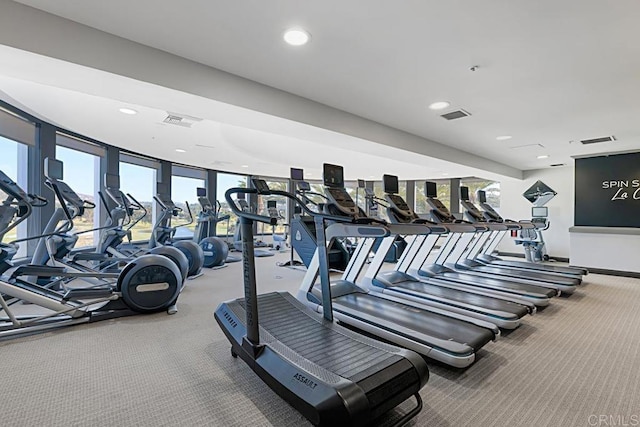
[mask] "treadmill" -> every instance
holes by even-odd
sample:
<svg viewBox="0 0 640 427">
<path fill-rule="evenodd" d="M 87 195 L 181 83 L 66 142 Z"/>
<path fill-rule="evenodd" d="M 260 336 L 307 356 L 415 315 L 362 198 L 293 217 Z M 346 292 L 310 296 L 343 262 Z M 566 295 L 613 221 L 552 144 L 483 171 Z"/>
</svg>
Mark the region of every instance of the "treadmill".
<svg viewBox="0 0 640 427">
<path fill-rule="evenodd" d="M 482 233 L 476 236 L 474 242 L 469 242 L 469 251 L 454 259 L 454 263 L 462 269 L 466 269 L 493 274 L 500 276 L 513 277 L 519 280 L 529 280 L 538 285 L 545 286 L 545 283 L 552 285 L 565 293 L 571 294 L 575 291 L 575 287 L 581 283 L 581 278 L 576 276 L 568 276 L 561 273 L 545 272 L 522 269 L 521 268 L 492 265 L 473 259 L 474 256 L 481 251 L 487 240 L 494 232 L 505 232 L 508 228 L 505 224 L 485 222 L 483 216 L 475 206 L 469 200 L 468 187 L 460 187 L 461 195 L 461 203 L 464 208 L 468 220 L 475 225 L 487 227 L 489 233 Z"/>
<path fill-rule="evenodd" d="M 323 312 L 327 306 L 332 306 L 334 316 L 340 323 L 417 352 L 422 355 L 455 367 L 463 368 L 473 363 L 476 351 L 500 335 L 500 330 L 495 324 L 389 295 L 370 292 L 355 283 L 367 261 L 369 252 L 361 249 L 370 237 L 387 237 L 393 232 L 397 234 L 427 234 L 431 231 L 426 227 L 416 224 L 404 224 L 390 225 L 382 221 L 366 217 L 344 188 L 343 171 L 341 166 L 323 164 L 323 176 L 326 195 L 330 201 L 325 207 L 328 212 L 341 220 L 326 227 L 326 236 L 319 237 L 317 242 L 325 242 L 328 247 L 335 238 L 346 237 L 359 237 L 359 242 L 341 279 L 331 284 L 331 293 L 325 292 L 322 286 L 315 285 L 318 275 L 322 273 L 321 259 L 326 251 L 319 246 L 311 261 L 297 295 L 298 299 L 318 312 Z M 321 224 L 316 229 L 325 229 Z"/>
<path fill-rule="evenodd" d="M 459 266 L 448 262 L 452 253 L 460 255 L 466 251 L 469 243 L 479 230 L 486 230 L 484 226 L 476 226 L 456 219 L 442 203 L 437 198 L 437 189 L 435 183 L 427 181 L 425 185 L 425 193 L 428 202 L 432 207 L 431 215 L 434 221 L 445 226 L 449 232 L 445 241 L 441 246 L 438 253 L 435 257 L 433 252 L 438 240 L 437 236 L 416 236 L 413 243 L 411 252 L 396 269 L 420 278 L 426 277 L 430 281 L 437 280 L 441 283 L 453 283 L 473 287 L 487 293 L 502 296 L 510 296 L 527 301 L 538 307 L 543 307 L 549 304 L 549 299 L 559 294 L 558 289 L 551 286 L 535 285 L 512 278 L 499 277 L 467 270 L 459 270 Z"/>
<path fill-rule="evenodd" d="M 494 296 L 483 295 L 481 291 L 467 288 L 454 288 L 436 283 L 429 283 L 428 279 L 421 280 L 404 272 L 396 270 L 380 271 L 387 252 L 392 246 L 396 236 L 392 235 L 383 239 L 364 277 L 363 283 L 369 290 L 397 296 L 417 302 L 491 322 L 504 329 L 516 329 L 520 324 L 520 319 L 528 314 L 535 311 L 535 306 L 531 304 L 514 302 Z M 427 225 L 433 233 L 446 233 L 447 229 L 443 226 L 419 218 L 415 213 L 398 194 L 398 177 L 391 175 L 383 175 L 383 184 L 388 215 L 392 223 L 414 223 Z M 410 253 L 412 247 L 408 245 L 396 265 L 403 265 L 403 257 Z"/>
<path fill-rule="evenodd" d="M 326 251 L 323 245 L 319 249 L 323 292 L 329 298 L 321 317 L 286 292 L 276 292 L 257 295 L 253 234 L 253 223 L 258 221 L 275 224 L 277 219 L 240 210 L 231 196 L 235 194 L 277 194 L 291 199 L 311 215 L 315 215 L 321 225 L 328 216 L 310 211 L 297 197 L 282 191 L 270 191 L 265 181 L 253 179 L 254 189 L 234 188 L 227 190 L 225 197 L 234 213 L 239 216 L 242 233 L 244 297 L 223 303 L 215 310 L 215 319 L 231 343 L 231 354 L 235 357 L 240 356 L 261 379 L 312 423 L 319 426 L 350 425 L 362 426 L 368 425 L 412 396 L 417 400 L 416 406 L 402 417 L 395 425 L 402 425 L 419 413 L 422 407 L 419 391 L 428 381 L 428 369 L 424 359 L 414 352 L 383 343 L 356 333 L 335 323 L 332 314 Z M 324 227 L 318 227 L 318 240 L 324 241 Z"/>
<path fill-rule="evenodd" d="M 501 233 L 496 235 L 484 253 L 479 254 L 476 258 L 480 261 L 502 266 L 515 267 L 546 272 L 555 272 L 580 277 L 588 274 L 588 269 L 579 267 L 551 265 L 546 263 L 539 263 L 510 260 L 505 260 L 492 255 L 495 249 L 506 233 Z M 477 193 L 480 206 L 485 220 L 495 222 L 502 223 L 508 226 L 512 225 L 516 229 L 522 228 L 523 225 L 529 224 L 533 227 L 537 228 L 536 223 L 524 222 L 518 222 L 506 220 L 486 202 L 486 192 L 480 189 Z"/>
</svg>

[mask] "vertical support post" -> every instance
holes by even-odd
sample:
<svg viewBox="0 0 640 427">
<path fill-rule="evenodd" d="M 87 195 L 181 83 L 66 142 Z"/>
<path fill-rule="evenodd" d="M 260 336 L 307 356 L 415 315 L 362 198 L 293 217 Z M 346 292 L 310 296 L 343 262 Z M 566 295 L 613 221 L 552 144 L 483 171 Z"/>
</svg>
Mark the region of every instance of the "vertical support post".
<svg viewBox="0 0 640 427">
<path fill-rule="evenodd" d="M 323 316 L 327 321 L 332 321 L 333 319 L 329 271 L 327 247 L 324 220 L 321 216 L 314 216 L 319 262 L 319 272 L 321 284 Z"/>
<path fill-rule="evenodd" d="M 450 180 L 450 212 L 453 214 L 460 214 L 460 190 L 459 190 L 461 182 L 460 178 L 455 178 Z"/>
<path fill-rule="evenodd" d="M 407 205 L 415 209 L 415 181 L 411 180 L 407 181 L 406 182 L 406 197 L 405 197 Z"/>
<path fill-rule="evenodd" d="M 247 335 L 247 339 L 252 346 L 258 345 L 260 341 L 259 334 L 258 307 L 257 302 L 257 293 L 255 269 L 254 247 L 253 240 L 253 228 L 254 222 L 250 219 L 241 217 L 240 222 L 242 238 L 243 268 L 246 319 Z"/>
</svg>

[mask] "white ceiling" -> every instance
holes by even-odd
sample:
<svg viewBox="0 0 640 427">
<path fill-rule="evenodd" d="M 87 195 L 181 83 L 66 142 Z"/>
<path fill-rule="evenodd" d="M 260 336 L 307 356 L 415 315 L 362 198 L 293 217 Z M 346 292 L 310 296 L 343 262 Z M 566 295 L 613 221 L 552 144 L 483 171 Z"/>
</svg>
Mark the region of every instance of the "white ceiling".
<svg viewBox="0 0 640 427">
<path fill-rule="evenodd" d="M 545 167 L 553 163 L 571 163 L 570 156 L 625 150 L 640 149 L 640 130 L 636 123 L 640 113 L 640 48 L 639 3 L 635 0 L 554 0 L 525 1 L 519 0 L 418 0 L 397 2 L 366 0 L 307 2 L 288 0 L 223 2 L 199 0 L 172 2 L 164 0 L 109 1 L 81 0 L 21 0 L 26 4 L 104 31 L 187 58 L 451 146 L 524 170 Z M 435 100 L 446 100 L 470 112 L 473 116 L 449 123 L 425 107 Z M 305 27 L 313 36 L 309 45 L 298 49 L 281 42 L 282 31 L 293 25 Z M 615 134 L 617 142 L 586 146 L 572 141 Z M 385 152 L 381 155 L 402 163 L 413 156 Z M 70 118 L 61 112 L 55 119 L 65 126 Z M 500 143 L 494 137 L 505 134 L 513 135 L 513 139 Z M 158 112 L 167 107 L 142 103 Z M 540 154 L 551 155 L 547 160 L 535 159 Z M 310 139 L 319 145 L 330 140 Z M 480 66 L 475 72 L 469 70 L 472 65 Z M 65 96 L 60 91 L 51 96 Z"/>
</svg>

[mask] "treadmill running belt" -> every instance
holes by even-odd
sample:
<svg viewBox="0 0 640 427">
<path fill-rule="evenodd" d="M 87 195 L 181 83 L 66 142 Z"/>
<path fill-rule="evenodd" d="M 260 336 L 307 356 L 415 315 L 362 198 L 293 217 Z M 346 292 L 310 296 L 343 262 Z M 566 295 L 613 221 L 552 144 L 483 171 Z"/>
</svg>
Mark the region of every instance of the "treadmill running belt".
<svg viewBox="0 0 640 427">
<path fill-rule="evenodd" d="M 396 287 L 448 299 L 454 301 L 493 310 L 512 313 L 520 317 L 525 316 L 528 312 L 527 308 L 522 305 L 515 303 L 472 293 L 453 290 L 438 286 L 416 281 L 404 281 L 392 284 L 391 289 Z"/>
<path fill-rule="evenodd" d="M 377 370 L 403 360 L 401 356 L 383 350 L 384 344 L 379 349 L 358 341 L 332 328 L 325 327 L 321 318 L 312 313 L 312 316 L 292 306 L 301 304 L 291 296 L 277 293 L 271 293 L 258 296 L 259 321 L 261 328 L 299 355 L 337 375 L 353 380 L 353 376 L 375 366 Z M 235 314 L 244 316 L 244 299 L 240 304 L 242 311 Z"/>
<path fill-rule="evenodd" d="M 418 335 L 434 337 L 438 341 L 465 344 L 476 350 L 495 338 L 493 333 L 489 330 L 470 323 L 453 318 L 423 310 L 368 294 L 360 293 L 352 293 L 333 299 L 334 310 L 343 310 L 350 315 L 355 312 L 365 314 L 368 319 L 375 318 L 383 328 L 394 331 L 394 324 L 418 332 L 413 336 L 407 337 L 417 341 L 422 341 Z M 433 342 L 424 341 L 424 344 L 433 346 Z M 439 344 L 435 346 L 442 348 Z"/>
</svg>

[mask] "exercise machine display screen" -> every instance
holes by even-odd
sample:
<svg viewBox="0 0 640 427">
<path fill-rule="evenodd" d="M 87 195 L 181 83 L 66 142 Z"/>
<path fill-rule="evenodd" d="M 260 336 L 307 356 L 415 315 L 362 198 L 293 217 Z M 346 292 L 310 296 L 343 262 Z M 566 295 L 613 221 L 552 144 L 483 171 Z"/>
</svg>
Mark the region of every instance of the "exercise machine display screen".
<svg viewBox="0 0 640 427">
<path fill-rule="evenodd" d="M 197 193 L 197 197 L 206 197 L 207 195 L 207 193 L 206 188 L 199 187 L 196 189 Z"/>
<path fill-rule="evenodd" d="M 361 179 L 359 179 L 357 180 L 358 188 L 365 188 L 365 180 Z"/>
<path fill-rule="evenodd" d="M 63 162 L 52 158 L 45 158 L 44 169 L 45 167 L 45 176 L 51 179 L 59 180 L 59 181 L 63 180 Z"/>
<path fill-rule="evenodd" d="M 545 207 L 532 207 L 531 210 L 531 214 L 532 218 L 547 218 L 548 216 L 548 207 L 544 206 Z"/>
<path fill-rule="evenodd" d="M 425 196 L 429 198 L 437 198 L 437 184 L 434 182 L 426 181 L 425 184 Z"/>
<path fill-rule="evenodd" d="M 397 176 L 389 175 L 385 175 L 387 174 L 383 175 L 383 188 L 385 193 L 390 194 L 397 194 L 399 191 L 399 187 L 398 178 Z"/>
<path fill-rule="evenodd" d="M 311 191 L 311 187 L 309 183 L 305 181 L 299 181 L 297 184 L 297 186 L 298 190 L 304 192 Z"/>
<path fill-rule="evenodd" d="M 303 169 L 295 168 L 290 168 L 290 178 L 293 180 L 298 181 L 302 181 L 304 180 L 304 176 Z"/>
<path fill-rule="evenodd" d="M 324 163 L 323 166 L 323 182 L 326 187 L 340 188 L 344 187 L 343 167 L 341 166 Z"/>
<path fill-rule="evenodd" d="M 270 192 L 269 187 L 265 180 L 259 179 L 253 179 L 252 181 L 254 186 L 259 193 L 261 193 Z"/>
<path fill-rule="evenodd" d="M 460 189 L 460 199 L 464 201 L 469 201 L 469 188 L 465 186 L 461 186 Z"/>
<path fill-rule="evenodd" d="M 486 203 L 487 199 L 486 198 L 486 192 L 483 190 L 478 190 L 477 194 L 479 203 Z"/>
<path fill-rule="evenodd" d="M 119 189 L 120 185 L 120 180 L 118 175 L 112 174 L 105 174 L 104 180 L 105 188 L 115 189 Z"/>
<path fill-rule="evenodd" d="M 157 186 L 157 194 L 164 195 L 169 195 L 170 191 L 169 190 L 169 185 L 165 183 L 158 183 Z"/>
<path fill-rule="evenodd" d="M 387 196 L 390 201 L 394 204 L 397 209 L 404 212 L 405 213 L 409 213 L 411 210 L 405 201 L 402 197 L 396 194 L 388 194 Z"/>
<path fill-rule="evenodd" d="M 277 206 L 277 201 L 273 200 L 269 200 L 268 202 L 267 200 L 267 208 L 274 208 L 274 210 Z"/>
</svg>

